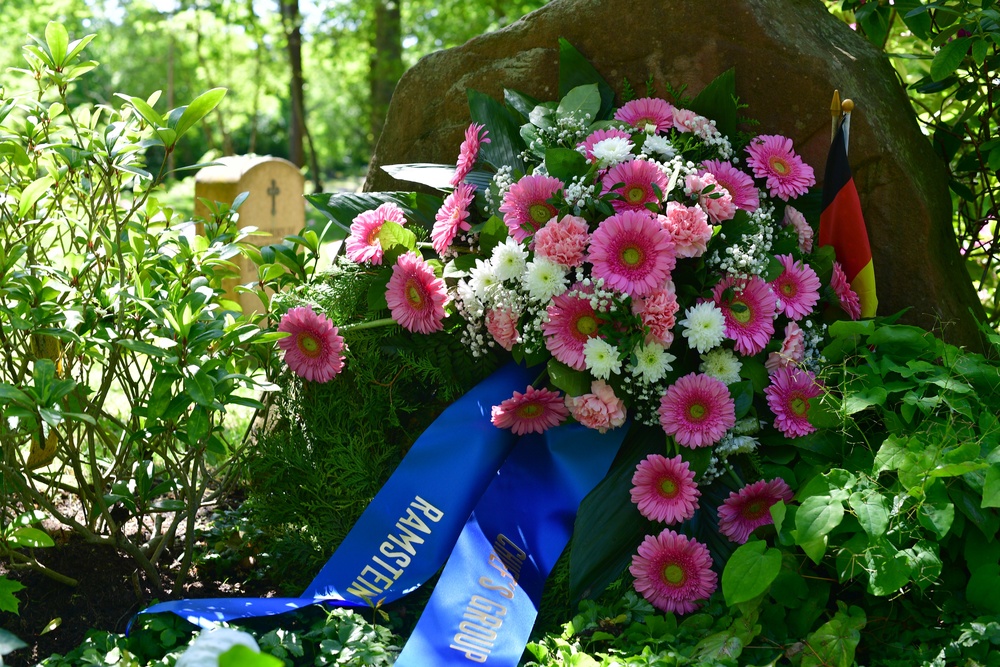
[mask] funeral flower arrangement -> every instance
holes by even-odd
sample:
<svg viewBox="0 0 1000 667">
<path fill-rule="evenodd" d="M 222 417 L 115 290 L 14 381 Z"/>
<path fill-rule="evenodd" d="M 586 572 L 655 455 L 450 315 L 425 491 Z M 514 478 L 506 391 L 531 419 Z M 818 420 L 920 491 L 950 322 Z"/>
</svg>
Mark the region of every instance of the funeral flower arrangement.
<svg viewBox="0 0 1000 667">
<path fill-rule="evenodd" d="M 859 316 L 858 300 L 829 251 L 819 250 L 798 200 L 816 183 L 813 168 L 804 163 L 787 136 L 740 133 L 731 71 L 692 99 L 673 89 L 672 99 L 634 95 L 615 109 L 610 89 L 602 82 L 566 87 L 558 101 L 544 102 L 507 90 L 506 107 L 478 93 L 469 94 L 474 122 L 468 127 L 454 168 L 435 165 L 400 165 L 386 169 L 394 176 L 446 192 L 428 230 L 412 200 L 388 194 L 361 210 L 316 197 L 312 202 L 350 230 L 341 259 L 382 275 L 369 299 L 372 317 L 362 323 L 333 322 L 306 304 L 287 310 L 277 328 L 288 335 L 278 343 L 291 370 L 310 382 L 331 381 L 351 360 L 343 335 L 352 328 L 394 324 L 416 334 L 452 332 L 477 356 L 504 350 L 517 362 L 538 369 L 537 380 L 492 408 L 492 424 L 517 434 L 538 433 L 572 420 L 598 432 L 628 428 L 659 432 L 657 449 L 632 467 L 630 497 L 640 514 L 658 526 L 630 558 L 635 588 L 657 608 L 678 613 L 693 612 L 719 585 L 708 546 L 682 531 L 704 502 L 703 491 L 716 484 L 711 523 L 731 544 L 744 544 L 755 529 L 772 522 L 770 507 L 793 497 L 791 488 L 781 477 L 761 478 L 754 465 L 766 437 L 797 438 L 812 432 L 809 403 L 824 391 L 816 377 L 826 320 Z"/>
</svg>

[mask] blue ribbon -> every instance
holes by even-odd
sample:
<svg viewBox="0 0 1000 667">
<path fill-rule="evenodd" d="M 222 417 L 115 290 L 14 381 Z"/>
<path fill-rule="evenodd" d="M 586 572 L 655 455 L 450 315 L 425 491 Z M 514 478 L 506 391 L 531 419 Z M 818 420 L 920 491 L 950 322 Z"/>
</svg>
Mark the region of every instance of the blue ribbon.
<svg viewBox="0 0 1000 667">
<path fill-rule="evenodd" d="M 518 664 L 539 610 L 544 583 L 571 536 L 577 510 L 584 497 L 605 476 L 628 429 L 623 427 L 602 435 L 576 424 L 550 429 L 542 435 L 523 436 L 470 517 L 422 615 L 396 663 L 397 667 L 444 667 L 474 663 L 513 667 Z"/>
<path fill-rule="evenodd" d="M 627 431 L 626 426 L 602 435 L 576 424 L 550 429 L 544 433 L 519 437 L 491 425 L 491 408 L 532 382 L 532 372 L 509 364 L 447 408 L 415 443 L 343 542 L 299 598 L 220 598 L 171 601 L 152 606 L 139 614 L 171 612 L 203 628 L 234 619 L 281 614 L 315 604 L 357 607 L 396 600 L 423 584 L 449 559 L 441 577 L 417 625 L 397 661 L 400 667 L 467 665 L 471 662 L 513 667 L 518 663 L 537 615 L 545 580 L 568 542 L 580 501 L 606 474 Z"/>
<path fill-rule="evenodd" d="M 421 585 L 437 572 L 448 557 L 468 517 L 518 439 L 509 431 L 496 428 L 491 422 L 491 407 L 511 397 L 513 390 L 523 391 L 537 374 L 512 364 L 497 371 L 447 408 L 418 439 L 341 544 L 300 598 L 211 598 L 162 602 L 146 609 L 139 614 L 171 612 L 203 628 L 223 621 L 284 613 L 319 603 L 334 602 L 337 606 L 366 607 L 379 601 L 392 602 Z"/>
</svg>

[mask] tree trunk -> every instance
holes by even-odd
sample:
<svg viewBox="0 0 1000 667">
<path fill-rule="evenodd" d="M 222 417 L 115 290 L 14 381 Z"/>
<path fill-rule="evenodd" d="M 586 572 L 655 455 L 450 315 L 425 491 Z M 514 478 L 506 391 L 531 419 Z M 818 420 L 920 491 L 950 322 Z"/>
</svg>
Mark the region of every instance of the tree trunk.
<svg viewBox="0 0 1000 667">
<path fill-rule="evenodd" d="M 374 0 L 374 33 L 372 37 L 369 76 L 371 111 L 370 120 L 370 143 L 373 151 L 380 137 L 391 97 L 397 82 L 403 73 L 400 0 Z"/>
<path fill-rule="evenodd" d="M 290 94 L 291 112 L 288 131 L 289 145 L 289 160 L 299 167 L 304 166 L 304 139 L 305 133 L 304 80 L 302 68 L 302 51 L 301 18 L 299 8 L 299 0 L 279 0 L 282 22 L 284 29 L 291 76 Z"/>
</svg>

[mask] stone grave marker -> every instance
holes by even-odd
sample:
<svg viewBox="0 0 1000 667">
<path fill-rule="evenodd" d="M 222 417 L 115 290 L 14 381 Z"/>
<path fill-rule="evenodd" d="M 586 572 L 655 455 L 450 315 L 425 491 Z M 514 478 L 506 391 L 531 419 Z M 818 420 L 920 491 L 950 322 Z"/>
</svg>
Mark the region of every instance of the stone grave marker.
<svg viewBox="0 0 1000 667">
<path fill-rule="evenodd" d="M 239 210 L 239 228 L 255 227 L 267 235 L 251 236 L 249 240 L 259 246 L 280 242 L 286 236 L 300 233 L 305 225 L 304 177 L 300 170 L 288 160 L 267 156 L 235 156 L 218 159 L 219 164 L 201 169 L 196 175 L 195 198 L 195 217 L 208 217 L 210 211 L 200 199 L 231 203 L 240 193 L 248 192 L 249 196 Z M 257 267 L 242 255 L 233 259 L 241 268 L 240 280 L 227 281 L 226 287 L 231 299 L 240 303 L 244 312 L 263 312 L 264 306 L 255 295 L 247 293 L 236 294 L 235 285 L 257 281 Z"/>
</svg>

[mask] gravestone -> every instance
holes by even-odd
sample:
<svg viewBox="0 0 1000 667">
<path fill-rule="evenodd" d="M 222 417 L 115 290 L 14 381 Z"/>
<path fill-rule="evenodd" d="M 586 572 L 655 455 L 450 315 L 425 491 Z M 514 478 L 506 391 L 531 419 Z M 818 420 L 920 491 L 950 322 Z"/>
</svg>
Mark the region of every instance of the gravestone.
<svg viewBox="0 0 1000 667">
<path fill-rule="evenodd" d="M 659 96 L 665 96 L 665 84 L 687 87 L 685 94 L 694 96 L 719 74 L 735 66 L 737 94 L 750 107 L 744 112 L 760 121 L 756 133 L 787 135 L 821 180 L 830 141 L 830 102 L 834 88 L 857 103 L 851 126 L 850 160 L 869 231 L 879 293 L 879 314 L 887 315 L 912 306 L 904 319 L 941 332 L 950 342 L 979 349 L 982 344 L 972 312 L 981 317 L 983 311 L 960 259 L 951 224 L 951 205 L 945 168 L 921 132 L 908 99 L 886 57 L 828 12 L 821 0 L 711 0 L 556 0 L 502 30 L 476 38 L 462 46 L 426 56 L 405 74 L 397 86 L 366 182 L 365 190 L 412 189 L 414 185 L 394 180 L 380 169 L 384 165 L 415 162 L 454 163 L 470 117 L 466 90 L 472 88 L 503 101 L 503 88 L 515 89 L 544 101 L 558 98 L 558 38 L 564 37 L 585 55 L 619 95 L 627 79 L 642 97 L 650 75 Z"/>
<path fill-rule="evenodd" d="M 294 164 L 285 159 L 266 156 L 235 156 L 218 159 L 219 164 L 203 168 L 196 175 L 195 197 L 195 216 L 203 218 L 209 217 L 209 211 L 201 199 L 230 203 L 241 193 L 246 192 L 250 194 L 239 210 L 239 228 L 255 227 L 267 235 L 252 236 L 247 239 L 259 246 L 278 243 L 286 236 L 300 233 L 305 225 L 304 175 Z M 258 278 L 257 267 L 248 259 L 241 255 L 232 260 L 240 266 L 241 276 L 239 280 L 226 281 L 226 288 L 230 298 L 240 303 L 244 312 L 263 312 L 265 306 L 256 295 L 249 293 L 235 294 L 234 285 L 256 282 Z"/>
</svg>

